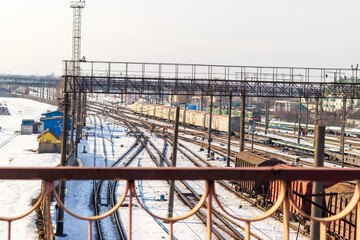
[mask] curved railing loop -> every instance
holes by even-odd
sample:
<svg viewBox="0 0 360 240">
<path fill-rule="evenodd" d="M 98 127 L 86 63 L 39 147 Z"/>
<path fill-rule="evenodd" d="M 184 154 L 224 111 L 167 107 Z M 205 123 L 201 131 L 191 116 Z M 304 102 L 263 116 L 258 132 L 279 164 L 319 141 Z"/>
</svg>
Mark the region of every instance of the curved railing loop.
<svg viewBox="0 0 360 240">
<path fill-rule="evenodd" d="M 285 198 L 286 194 L 285 186 L 285 182 L 283 180 L 282 182 L 282 186 L 281 191 L 279 197 L 273 206 L 267 211 L 262 215 L 258 217 L 252 218 L 245 218 L 237 217 L 229 213 L 221 204 L 219 200 L 215 191 L 215 185 L 213 185 L 214 198 L 219 207 L 228 215 L 237 220 L 247 222 L 253 222 L 262 220 L 270 216 L 276 212 L 281 206 Z"/>
<path fill-rule="evenodd" d="M 337 220 L 342 218 L 349 214 L 356 206 L 359 200 L 360 196 L 360 182 L 358 181 L 357 181 L 353 197 L 351 199 L 346 207 L 339 213 L 333 216 L 323 218 L 313 217 L 312 217 L 306 213 L 300 208 L 297 206 L 290 191 L 288 192 L 289 196 L 290 204 L 294 206 L 294 207 L 299 213 L 305 217 L 318 222 L 329 222 Z"/>
<path fill-rule="evenodd" d="M 86 217 L 78 215 L 72 212 L 64 206 L 63 202 L 60 199 L 60 198 L 56 192 L 55 187 L 53 182 L 51 182 L 51 190 L 53 193 L 56 200 L 60 207 L 66 211 L 66 212 L 72 216 L 82 220 L 86 220 L 91 221 L 99 220 L 108 216 L 114 213 L 121 205 L 124 201 L 126 197 L 129 190 L 129 182 L 127 182 L 127 185 L 124 193 L 118 203 L 112 208 L 108 211 L 103 214 L 95 216 L 90 217 Z"/>
<path fill-rule="evenodd" d="M 200 199 L 198 203 L 191 211 L 184 215 L 178 217 L 172 218 L 162 217 L 152 213 L 153 212 L 148 211 L 145 207 L 141 202 L 136 193 L 135 184 L 134 184 L 130 187 L 132 188 L 131 191 L 133 191 L 136 199 L 139 204 L 147 213 L 153 217 L 161 220 L 166 221 L 170 223 L 174 223 L 180 220 L 186 219 L 187 218 L 195 214 L 204 204 L 206 200 L 206 199 L 209 195 L 210 190 L 209 183 L 210 182 L 206 181 L 206 185 L 205 187 L 203 196 Z"/>
<path fill-rule="evenodd" d="M 13 217 L 0 217 L 0 221 L 8 221 L 10 223 L 12 221 L 14 221 L 22 218 L 28 215 L 36 209 L 41 203 L 47 191 L 45 190 L 46 191 L 42 191 L 40 196 L 38 200 L 32 208 L 25 213 L 21 215 Z M 45 182 L 45 188 L 46 190 L 49 183 L 47 182 Z"/>
</svg>

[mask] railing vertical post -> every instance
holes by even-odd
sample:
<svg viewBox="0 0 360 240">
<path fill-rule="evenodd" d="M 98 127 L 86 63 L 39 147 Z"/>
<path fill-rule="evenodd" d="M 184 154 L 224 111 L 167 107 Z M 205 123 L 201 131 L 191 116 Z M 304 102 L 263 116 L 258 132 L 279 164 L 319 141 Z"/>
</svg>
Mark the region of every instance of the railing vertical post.
<svg viewBox="0 0 360 240">
<path fill-rule="evenodd" d="M 90 219 L 89 223 L 88 232 L 88 240 L 91 240 L 92 238 L 92 222 Z"/>
<path fill-rule="evenodd" d="M 11 240 L 11 220 L 9 220 L 8 223 L 8 240 Z"/>
<path fill-rule="evenodd" d="M 229 97 L 229 104 L 228 108 L 229 106 L 228 113 L 229 115 L 228 122 L 229 120 L 228 125 L 228 138 L 227 155 L 227 165 L 225 166 L 230 167 L 230 161 L 231 145 L 231 132 L 232 134 L 231 125 L 231 118 L 232 114 L 231 116 L 232 100 L 232 93 Z"/>
<path fill-rule="evenodd" d="M 250 240 L 250 222 L 247 222 L 246 220 L 245 225 L 245 240 Z"/>
<path fill-rule="evenodd" d="M 207 207 L 207 219 L 206 223 L 207 227 L 207 239 L 210 240 L 211 240 L 212 232 L 212 202 L 214 183 L 213 181 L 207 181 L 207 183 L 209 191 Z"/>
<path fill-rule="evenodd" d="M 170 224 L 169 237 L 170 240 L 173 240 L 173 224 L 175 223 L 171 222 L 168 224 Z"/>
<path fill-rule="evenodd" d="M 285 193 L 285 197 L 283 203 L 283 220 L 284 234 L 283 236 L 284 240 L 288 240 L 289 238 L 289 233 L 290 215 L 290 209 L 289 192 L 288 193 L 289 185 L 291 183 L 289 183 L 285 181 L 282 181 L 282 191 L 286 192 Z"/>
<path fill-rule="evenodd" d="M 323 167 L 324 165 L 324 157 L 325 135 L 325 126 L 318 125 L 320 126 L 316 126 L 315 152 L 314 163 L 314 167 Z M 313 220 L 311 220 L 311 225 L 310 232 L 311 240 L 315 240 L 319 239 L 320 235 L 320 223 Z M 312 193 L 315 194 L 319 194 L 323 191 L 323 186 L 322 182 L 318 181 L 314 182 L 313 181 L 313 186 Z M 322 213 L 321 209 L 316 206 L 312 204 L 311 207 L 311 216 L 314 217 L 321 217 L 321 213 Z M 322 196 L 315 196 L 311 198 L 313 202 L 321 206 L 322 204 Z"/>
<path fill-rule="evenodd" d="M 44 195 L 45 199 L 44 198 L 44 202 L 47 202 L 46 208 L 47 207 L 46 217 L 47 219 L 46 218 L 48 240 L 52 240 L 53 238 L 52 233 L 53 228 L 52 227 L 51 214 L 50 210 L 51 202 L 51 193 L 50 184 L 49 182 L 45 182 L 45 188 L 44 188 L 46 192 Z"/>
<path fill-rule="evenodd" d="M 129 232 L 128 234 L 129 240 L 133 239 L 132 238 L 132 200 L 133 188 L 135 188 L 134 183 L 134 181 L 131 181 L 129 185 L 130 185 L 129 198 Z"/>
<path fill-rule="evenodd" d="M 320 225 L 320 240 L 327 240 L 327 225 L 326 227 L 327 223 L 325 222 L 321 222 Z"/>
<path fill-rule="evenodd" d="M 178 135 L 179 119 L 180 111 L 180 107 L 176 107 L 176 117 L 175 121 L 174 138 L 173 144 L 172 163 L 172 167 L 176 167 L 177 155 L 177 149 Z M 173 180 L 171 181 L 170 182 L 169 196 L 168 209 L 168 218 L 172 218 L 173 214 L 174 195 L 174 193 L 175 181 Z"/>
<path fill-rule="evenodd" d="M 359 227 L 360 225 L 360 199 L 359 199 L 357 204 L 356 211 L 356 226 Z M 355 228 L 356 234 L 355 240 L 356 239 L 360 239 L 360 229 Z M 358 182 L 357 184 L 359 184 Z"/>
</svg>

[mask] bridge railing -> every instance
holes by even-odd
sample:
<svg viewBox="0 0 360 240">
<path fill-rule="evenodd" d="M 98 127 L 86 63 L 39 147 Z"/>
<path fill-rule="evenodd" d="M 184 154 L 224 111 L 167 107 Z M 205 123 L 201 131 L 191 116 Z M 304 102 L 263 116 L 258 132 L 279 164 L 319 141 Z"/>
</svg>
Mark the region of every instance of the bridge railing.
<svg viewBox="0 0 360 240">
<path fill-rule="evenodd" d="M 300 180 L 323 181 L 346 181 L 355 180 L 360 178 L 360 169 L 309 168 L 289 168 L 273 167 L 251 168 L 206 168 L 201 169 L 193 168 L 88 168 L 72 167 L 50 168 L 6 168 L 2 167 L 0 170 L 0 179 L 5 180 L 32 180 L 36 179 L 43 180 L 45 188 L 34 207 L 27 212 L 19 216 L 9 218 L 2 216 L 0 220 L 8 222 L 8 239 L 11 239 L 11 223 L 29 214 L 37 208 L 46 195 L 49 202 L 53 193 L 58 205 L 71 215 L 89 222 L 88 238 L 91 240 L 92 222 L 107 217 L 119 208 L 127 196 L 129 199 L 129 218 L 128 235 L 130 240 L 133 232 L 131 208 L 134 206 L 133 199 L 150 214 L 158 219 L 167 221 L 170 227 L 169 238 L 172 239 L 174 224 L 178 221 L 187 218 L 196 212 L 206 203 L 207 205 L 207 239 L 211 239 L 212 231 L 212 207 L 215 201 L 222 210 L 235 219 L 244 222 L 245 228 L 245 239 L 250 239 L 250 222 L 259 221 L 270 216 L 282 207 L 283 219 L 284 239 L 289 239 L 290 207 L 296 208 L 302 215 L 310 219 L 320 222 L 320 239 L 325 240 L 327 235 L 327 224 L 332 221 L 342 218 L 351 212 L 357 206 L 356 226 L 360 226 L 360 194 L 359 190 L 360 186 L 357 182 L 353 196 L 345 209 L 333 216 L 322 218 L 313 218 L 297 207 L 293 199 L 293 195 L 290 190 L 291 181 Z M 173 218 L 169 218 L 157 216 L 150 212 L 143 206 L 136 193 L 135 180 L 201 180 L 206 182 L 206 186 L 201 198 L 195 207 L 186 214 L 182 216 Z M 63 205 L 55 189 L 54 182 L 58 180 L 92 180 L 90 179 L 109 180 L 123 180 L 127 181 L 126 189 L 116 205 L 112 209 L 106 213 L 98 216 L 80 216 L 73 213 Z M 281 183 L 281 192 L 276 203 L 260 217 L 248 218 L 241 218 L 237 216 L 233 216 L 222 207 L 215 190 L 215 180 L 279 180 Z M 45 219 L 48 221 L 45 227 L 52 228 L 50 215 Z M 356 231 L 356 239 L 360 239 L 360 231 Z M 50 209 L 47 210 L 48 214 L 50 214 Z"/>
</svg>

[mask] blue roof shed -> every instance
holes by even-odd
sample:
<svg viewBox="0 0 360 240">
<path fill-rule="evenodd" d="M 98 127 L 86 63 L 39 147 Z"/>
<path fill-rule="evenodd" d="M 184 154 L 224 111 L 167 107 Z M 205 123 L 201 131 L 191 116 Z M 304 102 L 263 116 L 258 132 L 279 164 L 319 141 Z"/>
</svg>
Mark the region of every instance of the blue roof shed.
<svg viewBox="0 0 360 240">
<path fill-rule="evenodd" d="M 34 124 L 34 120 L 32 119 L 23 119 L 22 121 L 22 125 L 33 125 Z"/>
<path fill-rule="evenodd" d="M 40 119 L 40 121 L 44 123 L 44 130 L 46 130 L 48 129 L 55 133 L 58 137 L 59 136 L 62 134 L 63 124 L 63 117 L 61 116 L 56 116 L 54 117 L 45 117 Z M 71 120 L 72 119 L 68 118 L 68 130 L 71 130 Z"/>
<path fill-rule="evenodd" d="M 42 114 L 43 116 L 47 118 L 52 117 L 57 117 L 61 116 L 61 117 L 63 116 L 63 112 L 59 111 L 54 111 L 50 112 Z"/>
</svg>

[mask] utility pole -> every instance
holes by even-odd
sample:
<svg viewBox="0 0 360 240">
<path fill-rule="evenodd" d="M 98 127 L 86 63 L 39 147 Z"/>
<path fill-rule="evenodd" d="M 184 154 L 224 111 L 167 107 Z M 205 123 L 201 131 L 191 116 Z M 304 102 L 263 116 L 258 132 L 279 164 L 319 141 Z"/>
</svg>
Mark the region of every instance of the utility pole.
<svg viewBox="0 0 360 240">
<path fill-rule="evenodd" d="M 315 148 L 314 167 L 323 167 L 324 165 L 324 157 L 325 135 L 325 126 L 320 125 L 315 127 L 316 135 Z M 322 206 L 322 202 L 323 196 L 320 195 L 323 190 L 323 183 L 318 181 L 316 181 L 313 185 L 312 193 L 319 196 L 313 196 L 312 199 L 313 202 L 321 206 Z M 320 223 L 315 221 L 311 220 L 310 234 L 311 240 L 315 240 L 319 239 L 320 231 Z M 320 218 L 322 214 L 320 213 L 322 213 L 321 209 L 313 204 L 311 206 L 311 216 Z"/>
<path fill-rule="evenodd" d="M 308 132 L 308 119 L 309 121 L 308 117 L 309 119 L 309 113 L 308 115 L 309 111 L 308 109 L 309 109 L 308 105 L 309 107 L 309 103 L 308 99 L 305 98 L 306 102 L 306 136 Z"/>
<path fill-rule="evenodd" d="M 300 96 L 299 104 L 299 108 L 298 123 L 298 144 L 300 144 L 301 132 L 301 98 Z"/>
<path fill-rule="evenodd" d="M 239 152 L 240 152 L 244 151 L 244 147 L 245 143 L 244 144 L 245 130 L 245 101 L 246 97 L 245 96 L 245 92 L 243 92 L 241 96 L 241 108 L 240 125 L 240 148 Z"/>
<path fill-rule="evenodd" d="M 231 126 L 231 115 L 232 99 L 232 95 L 230 95 L 229 98 L 228 115 L 229 113 L 228 124 L 228 137 L 227 160 L 227 167 L 230 167 L 230 160 L 231 144 L 231 131 L 232 133 Z"/>
<path fill-rule="evenodd" d="M 63 117 L 63 127 L 62 132 L 61 153 L 61 159 L 60 166 L 66 166 L 67 143 L 67 131 L 68 111 L 69 101 L 68 97 L 68 93 L 64 93 L 64 101 L 63 106 L 64 104 Z M 57 220 L 56 235 L 59 236 L 63 236 L 64 218 L 64 209 L 63 209 L 59 207 L 58 209 Z M 65 196 L 65 181 L 60 181 L 59 184 L 59 195 L 60 199 L 64 204 Z"/>
<path fill-rule="evenodd" d="M 220 96 L 219 99 L 219 114 L 222 114 L 222 96 Z"/>
<path fill-rule="evenodd" d="M 344 97 L 343 100 L 342 116 L 341 123 L 341 143 L 340 147 L 341 155 L 341 163 L 342 169 L 344 166 L 344 155 L 345 151 L 344 147 L 345 135 L 345 125 L 346 121 L 345 117 L 346 113 L 346 97 Z"/>
<path fill-rule="evenodd" d="M 253 152 L 254 135 L 256 122 L 252 120 L 251 121 L 251 130 L 252 134 L 251 145 L 251 151 Z"/>
<path fill-rule="evenodd" d="M 317 97 L 315 100 L 315 110 L 314 125 L 314 142 L 313 144 L 315 148 L 316 131 L 316 128 L 318 124 L 318 110 L 319 100 Z"/>
<path fill-rule="evenodd" d="M 266 99 L 265 112 L 265 135 L 267 135 L 268 126 L 269 120 L 269 112 L 270 98 L 268 98 Z"/>
<path fill-rule="evenodd" d="M 213 103 L 213 96 L 209 96 L 211 97 L 210 105 L 210 109 L 209 124 L 209 130 L 208 145 L 208 158 L 210 158 L 211 146 L 211 140 L 212 142 L 211 138 L 212 124 L 212 119 Z"/>
<path fill-rule="evenodd" d="M 179 119 L 180 111 L 180 107 L 176 107 L 176 116 L 174 134 L 173 148 L 172 159 L 172 167 L 176 167 L 177 155 L 177 149 L 178 135 Z M 173 216 L 174 195 L 174 191 L 175 181 L 171 179 L 169 193 L 168 212 L 168 218 L 172 218 Z"/>
</svg>

